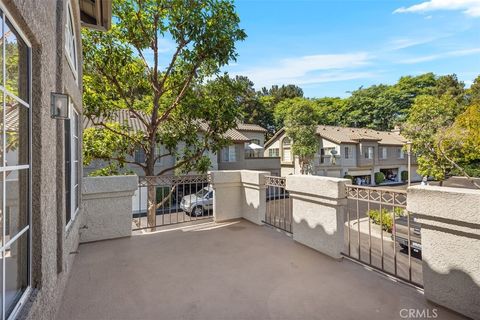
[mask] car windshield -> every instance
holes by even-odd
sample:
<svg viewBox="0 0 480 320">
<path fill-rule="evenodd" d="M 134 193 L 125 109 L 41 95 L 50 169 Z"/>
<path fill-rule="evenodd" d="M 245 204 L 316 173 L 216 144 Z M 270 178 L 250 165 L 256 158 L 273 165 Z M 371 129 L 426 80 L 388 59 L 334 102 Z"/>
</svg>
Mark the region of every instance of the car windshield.
<svg viewBox="0 0 480 320">
<path fill-rule="evenodd" d="M 205 196 L 208 192 L 209 191 L 205 188 L 203 189 L 202 189 L 195 194 L 197 197 L 201 198 Z"/>
</svg>

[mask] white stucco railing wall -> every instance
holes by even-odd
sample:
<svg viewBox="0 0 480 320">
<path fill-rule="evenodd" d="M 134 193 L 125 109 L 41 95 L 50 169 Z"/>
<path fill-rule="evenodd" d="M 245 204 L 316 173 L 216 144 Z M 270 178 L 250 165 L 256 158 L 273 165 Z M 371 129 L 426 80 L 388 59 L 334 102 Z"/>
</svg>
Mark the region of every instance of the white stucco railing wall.
<svg viewBox="0 0 480 320">
<path fill-rule="evenodd" d="M 408 201 L 407 208 L 421 224 L 423 277 L 425 298 L 463 314 L 473 319 L 480 319 L 480 190 L 427 186 L 417 186 L 408 188 Z"/>
<path fill-rule="evenodd" d="M 248 220 L 256 224 L 261 225 L 265 216 L 266 204 L 266 192 L 265 177 L 271 173 L 264 171 L 238 170 L 226 170 L 224 171 L 210 171 L 211 181 L 214 192 L 213 212 L 215 221 L 218 222 L 241 218 Z"/>
<path fill-rule="evenodd" d="M 286 189 L 289 193 L 292 200 L 293 218 L 292 231 L 294 240 L 332 257 L 339 260 L 342 256 L 341 254 L 344 244 L 344 216 L 347 209 L 346 184 L 351 181 L 347 179 L 343 179 L 319 176 L 299 175 L 291 175 L 286 177 Z"/>
<path fill-rule="evenodd" d="M 80 229 L 80 242 L 89 242 L 131 236 L 132 232 L 132 198 L 138 187 L 138 177 L 135 175 L 131 176 L 123 176 L 89 177 L 83 178 L 82 191 L 83 220 Z"/>
</svg>

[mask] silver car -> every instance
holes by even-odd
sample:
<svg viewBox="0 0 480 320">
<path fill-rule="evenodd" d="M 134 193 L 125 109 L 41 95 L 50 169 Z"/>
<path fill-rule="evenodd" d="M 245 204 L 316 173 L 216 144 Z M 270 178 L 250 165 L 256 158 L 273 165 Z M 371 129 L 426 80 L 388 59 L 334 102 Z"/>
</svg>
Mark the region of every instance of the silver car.
<svg viewBox="0 0 480 320">
<path fill-rule="evenodd" d="M 196 193 L 184 196 L 181 201 L 180 206 L 181 209 L 191 216 L 197 216 L 195 217 L 201 216 L 205 213 L 212 209 L 213 205 L 213 190 L 209 187 L 205 187 Z"/>
</svg>

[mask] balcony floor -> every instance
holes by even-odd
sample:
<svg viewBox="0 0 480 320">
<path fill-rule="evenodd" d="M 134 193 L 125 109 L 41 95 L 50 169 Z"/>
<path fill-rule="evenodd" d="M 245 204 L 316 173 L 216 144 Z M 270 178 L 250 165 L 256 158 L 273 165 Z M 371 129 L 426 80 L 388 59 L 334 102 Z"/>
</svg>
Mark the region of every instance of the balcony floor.
<svg viewBox="0 0 480 320">
<path fill-rule="evenodd" d="M 462 319 L 458 315 L 427 302 L 421 293 L 410 287 L 393 281 L 348 260 L 337 261 L 295 242 L 284 234 L 268 227 L 255 225 L 243 220 L 219 224 L 208 222 L 167 231 L 81 245 L 57 316 L 57 320 L 94 319 L 318 319 L 400 319 L 400 309 L 438 309 L 438 319 Z"/>
</svg>

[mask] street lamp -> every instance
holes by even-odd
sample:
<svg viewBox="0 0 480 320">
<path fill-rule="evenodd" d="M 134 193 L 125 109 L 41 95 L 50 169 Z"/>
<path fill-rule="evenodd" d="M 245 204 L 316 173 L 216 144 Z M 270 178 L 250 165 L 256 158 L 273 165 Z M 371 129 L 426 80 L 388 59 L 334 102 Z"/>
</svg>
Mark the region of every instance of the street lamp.
<svg viewBox="0 0 480 320">
<path fill-rule="evenodd" d="M 406 143 L 407 147 L 407 157 L 408 161 L 407 168 L 408 173 L 407 175 L 408 187 L 410 187 L 411 183 L 411 147 L 412 143 L 411 141 L 407 141 Z"/>
</svg>

